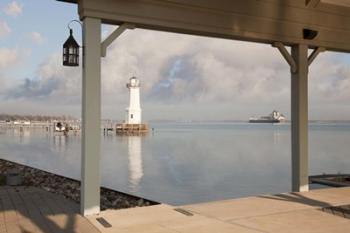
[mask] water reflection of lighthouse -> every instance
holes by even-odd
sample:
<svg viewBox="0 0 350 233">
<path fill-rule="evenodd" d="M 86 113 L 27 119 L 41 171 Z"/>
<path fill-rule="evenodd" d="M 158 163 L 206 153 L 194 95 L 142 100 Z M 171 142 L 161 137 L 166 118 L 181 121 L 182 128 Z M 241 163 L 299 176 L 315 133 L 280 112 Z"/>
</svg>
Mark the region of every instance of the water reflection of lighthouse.
<svg viewBox="0 0 350 233">
<path fill-rule="evenodd" d="M 141 146 L 141 137 L 139 136 L 128 136 L 128 148 L 129 168 L 129 178 L 131 191 L 137 191 L 140 182 L 144 174 L 143 173 L 142 155 Z"/>
</svg>

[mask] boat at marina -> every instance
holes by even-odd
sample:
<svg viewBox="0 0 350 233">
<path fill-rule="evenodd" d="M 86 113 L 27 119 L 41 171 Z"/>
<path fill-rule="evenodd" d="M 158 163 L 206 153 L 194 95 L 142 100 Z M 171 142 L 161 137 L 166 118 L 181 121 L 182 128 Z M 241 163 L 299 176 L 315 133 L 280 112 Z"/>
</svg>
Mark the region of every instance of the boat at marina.
<svg viewBox="0 0 350 233">
<path fill-rule="evenodd" d="M 66 127 L 64 126 L 62 122 L 59 122 L 55 123 L 55 129 L 54 127 L 55 132 L 62 132 L 66 131 Z"/>
<path fill-rule="evenodd" d="M 286 120 L 285 116 L 279 112 L 275 110 L 267 116 L 255 117 L 253 117 L 249 118 L 249 123 L 279 123 Z"/>
</svg>

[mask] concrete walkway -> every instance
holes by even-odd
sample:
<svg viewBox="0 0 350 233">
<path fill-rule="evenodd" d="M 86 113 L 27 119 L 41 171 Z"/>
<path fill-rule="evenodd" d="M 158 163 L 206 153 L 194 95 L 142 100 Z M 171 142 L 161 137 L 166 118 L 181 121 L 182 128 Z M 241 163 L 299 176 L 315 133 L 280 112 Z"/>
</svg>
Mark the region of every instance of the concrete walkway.
<svg viewBox="0 0 350 233">
<path fill-rule="evenodd" d="M 228 233 L 253 233 L 262 232 L 277 233 L 286 232 L 290 233 L 294 232 L 303 233 L 350 233 L 350 188 L 327 189 L 317 190 L 304 193 L 293 193 L 244 198 L 176 207 L 165 205 L 137 208 L 122 210 L 111 210 L 105 211 L 97 216 L 92 216 L 88 217 L 91 223 L 102 232 L 111 233 L 134 233 L 138 232 L 147 233 Z"/>
<path fill-rule="evenodd" d="M 16 187 L 0 186 L 0 233 L 32 233 L 36 232 L 47 233 L 135 233 L 224 233 L 256 233 L 260 232 L 277 233 L 297 233 L 350 233 L 350 188 L 337 188 L 317 190 L 304 193 L 291 193 L 235 199 L 177 207 L 166 205 L 160 205 L 120 210 L 108 210 L 96 215 L 85 218 L 78 214 L 78 205 L 59 196 L 37 188 L 29 187 Z"/>
</svg>

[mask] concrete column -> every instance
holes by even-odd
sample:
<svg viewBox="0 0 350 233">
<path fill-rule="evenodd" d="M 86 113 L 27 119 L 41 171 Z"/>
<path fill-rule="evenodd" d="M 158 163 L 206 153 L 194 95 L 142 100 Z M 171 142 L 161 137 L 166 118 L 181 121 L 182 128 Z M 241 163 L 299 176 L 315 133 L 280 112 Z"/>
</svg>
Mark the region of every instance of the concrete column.
<svg viewBox="0 0 350 233">
<path fill-rule="evenodd" d="M 81 186 L 81 212 L 84 216 L 99 213 L 100 209 L 100 141 L 101 97 L 101 63 L 100 59 L 101 51 L 101 20 L 99 19 L 86 17 L 83 21 L 83 70 L 82 93 L 82 143 Z"/>
<path fill-rule="evenodd" d="M 308 186 L 308 46 L 299 44 L 300 45 L 293 45 L 292 48 L 291 54 L 296 64 L 296 71 L 292 72 L 291 83 L 291 118 L 292 122 L 291 126 L 292 150 L 292 191 L 297 192 L 308 191 L 309 187 Z"/>
</svg>

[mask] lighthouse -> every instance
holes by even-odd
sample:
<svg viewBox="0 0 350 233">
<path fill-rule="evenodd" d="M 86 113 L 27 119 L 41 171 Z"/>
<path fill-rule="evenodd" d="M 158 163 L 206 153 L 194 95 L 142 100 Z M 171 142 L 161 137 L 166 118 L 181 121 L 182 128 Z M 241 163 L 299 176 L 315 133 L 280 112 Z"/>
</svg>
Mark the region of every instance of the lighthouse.
<svg viewBox="0 0 350 233">
<path fill-rule="evenodd" d="M 126 123 L 129 124 L 141 124 L 141 115 L 140 96 L 140 82 L 136 77 L 132 77 L 126 85 L 126 86 L 129 90 L 129 106 L 126 110 Z"/>
<path fill-rule="evenodd" d="M 148 131 L 148 126 L 146 123 L 142 123 L 141 118 L 140 94 L 140 82 L 136 77 L 132 77 L 126 85 L 126 86 L 129 90 L 129 105 L 127 109 L 126 107 L 126 120 L 122 123 L 117 124 L 116 127 L 116 134 L 139 135 L 146 134 Z"/>
</svg>

